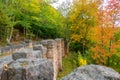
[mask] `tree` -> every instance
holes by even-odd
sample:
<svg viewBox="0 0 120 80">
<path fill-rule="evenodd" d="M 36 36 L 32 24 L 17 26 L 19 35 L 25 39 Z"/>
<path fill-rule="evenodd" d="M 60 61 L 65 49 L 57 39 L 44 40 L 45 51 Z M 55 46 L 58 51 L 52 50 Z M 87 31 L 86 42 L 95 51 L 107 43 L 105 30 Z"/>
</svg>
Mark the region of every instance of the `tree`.
<svg viewBox="0 0 120 80">
<path fill-rule="evenodd" d="M 14 36 L 13 35 L 14 29 L 16 29 L 20 31 L 20 33 L 24 33 L 25 40 L 26 39 L 28 35 L 29 37 L 34 35 L 40 38 L 52 38 L 61 37 L 62 33 L 63 21 L 64 17 L 56 10 L 50 5 L 51 4 L 44 1 L 46 0 L 1 0 L 0 3 L 1 4 L 0 7 L 1 14 L 0 19 L 1 19 L 1 23 L 5 22 L 6 23 L 2 24 L 3 26 L 2 28 L 6 30 L 4 31 L 0 31 L 1 35 L 4 33 L 5 33 L 5 41 L 6 39 L 9 43 Z"/>
<path fill-rule="evenodd" d="M 108 3 L 108 4 L 105 8 L 105 9 L 107 12 L 108 14 L 109 12 L 108 18 L 109 16 L 109 20 L 111 21 L 113 27 L 118 26 L 120 21 L 120 3 L 119 5 L 120 1 L 118 0 L 109 0 Z"/>
<path fill-rule="evenodd" d="M 65 45 L 65 53 L 68 54 L 69 52 L 70 38 L 70 25 L 71 25 L 68 20 L 69 20 L 68 17 L 69 17 L 68 14 L 71 9 L 72 3 L 70 0 L 67 0 L 65 1 L 58 6 L 57 8 L 59 12 L 63 15 L 65 19 L 64 20 L 64 31 Z"/>
<path fill-rule="evenodd" d="M 89 42 L 90 32 L 92 27 L 96 25 L 95 24 L 97 21 L 98 3 L 98 1 L 96 1 L 88 0 L 90 1 L 86 0 L 81 0 L 83 1 L 78 0 L 74 0 L 72 8 L 69 14 L 69 21 L 71 24 L 71 28 L 70 26 L 71 32 L 71 37 L 73 44 L 78 43 L 78 48 L 75 50 L 79 50 L 83 53 L 81 54 L 85 54 L 85 50 L 86 50 L 88 45 L 90 41 Z"/>
<path fill-rule="evenodd" d="M 12 20 L 14 20 L 12 15 L 9 15 L 9 13 L 12 14 L 12 9 L 8 14 L 8 10 L 12 8 L 8 5 L 9 3 L 7 0 L 5 1 L 0 1 L 0 11 L 1 17 L 0 15 L 1 20 L 0 18 L 1 26 L 1 30 L 4 30 L 0 32 L 2 33 L 1 34 L 4 36 L 1 36 L 1 41 L 2 39 L 4 43 L 5 42 L 9 43 L 11 38 L 13 29 L 14 21 Z M 7 4 L 8 6 L 8 8 L 6 8 L 6 6 Z"/>
<path fill-rule="evenodd" d="M 52 38 L 61 37 L 62 33 L 62 31 L 61 31 L 63 28 L 63 21 L 64 17 L 59 13 L 61 12 L 59 12 L 49 4 L 45 2 L 41 2 L 40 5 L 41 9 L 39 17 L 41 20 L 40 19 L 39 24 L 33 23 L 31 24 L 35 27 L 31 28 L 35 31 L 33 32 L 38 32 L 39 37 L 44 38 Z M 33 28 L 36 27 L 38 28 Z M 39 28 L 39 32 L 38 30 Z"/>
<path fill-rule="evenodd" d="M 116 0 L 114 3 L 114 0 L 109 0 L 108 3 L 108 5 L 106 6 L 101 6 L 99 10 L 99 19 L 100 23 L 99 26 L 95 27 L 99 29 L 96 30 L 96 33 L 99 33 L 97 34 L 93 37 L 97 36 L 96 44 L 95 45 L 93 49 L 92 47 L 93 58 L 95 61 L 95 63 L 100 63 L 106 65 L 107 65 L 109 66 L 110 62 L 110 58 L 115 54 L 117 46 L 116 41 L 115 43 L 114 38 L 115 40 L 114 35 L 118 28 L 116 28 L 116 21 L 118 21 L 118 20 L 117 16 L 119 12 L 118 3 L 118 1 L 116 5 Z"/>
</svg>

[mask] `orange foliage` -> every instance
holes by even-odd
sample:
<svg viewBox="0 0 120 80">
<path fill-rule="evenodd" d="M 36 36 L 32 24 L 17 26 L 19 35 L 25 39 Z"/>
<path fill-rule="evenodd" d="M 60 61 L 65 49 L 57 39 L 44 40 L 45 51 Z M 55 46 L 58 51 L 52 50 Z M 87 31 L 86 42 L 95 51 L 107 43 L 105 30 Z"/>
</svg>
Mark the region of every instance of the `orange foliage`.
<svg viewBox="0 0 120 80">
<path fill-rule="evenodd" d="M 95 43 L 96 41 L 96 43 L 92 49 L 91 47 L 92 57 L 95 62 L 95 63 L 100 64 L 104 64 L 105 66 L 107 59 L 108 61 L 108 57 L 109 58 L 116 52 L 115 48 L 116 50 L 117 46 L 115 42 L 114 41 L 114 33 L 119 29 L 114 27 L 113 27 L 110 25 L 106 26 L 105 22 L 103 27 L 103 24 L 102 26 L 98 26 L 93 28 L 93 34 L 95 35 L 92 35 L 92 41 L 93 39 Z"/>
<path fill-rule="evenodd" d="M 99 18 L 99 25 L 93 28 L 92 31 L 93 29 L 93 33 L 92 37 L 91 37 L 94 42 L 96 42 L 95 46 L 94 44 L 95 47 L 91 48 L 91 50 L 92 54 L 93 52 L 92 57 L 95 62 L 95 63 L 99 64 L 97 63 L 103 64 L 107 64 L 107 61 L 109 65 L 109 59 L 116 51 L 117 45 L 115 41 L 114 40 L 114 36 L 115 32 L 119 29 L 116 27 L 115 28 L 115 24 L 113 20 L 109 15 L 111 15 L 111 13 L 110 13 L 105 10 L 102 10 L 102 9 L 98 12 Z"/>
</svg>

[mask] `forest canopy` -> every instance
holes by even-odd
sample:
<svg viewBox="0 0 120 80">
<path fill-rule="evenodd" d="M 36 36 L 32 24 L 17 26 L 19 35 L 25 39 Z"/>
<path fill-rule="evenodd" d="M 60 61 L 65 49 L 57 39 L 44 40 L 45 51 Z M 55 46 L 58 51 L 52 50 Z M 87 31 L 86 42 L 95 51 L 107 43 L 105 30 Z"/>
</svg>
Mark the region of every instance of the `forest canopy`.
<svg viewBox="0 0 120 80">
<path fill-rule="evenodd" d="M 61 32 L 63 26 L 63 22 L 64 18 L 60 13 L 60 12 L 55 9 L 49 4 L 51 3 L 46 2 L 43 0 L 11 0 L 0 0 L 0 40 L 3 41 L 7 42 L 9 43 L 12 39 L 16 37 L 16 32 L 19 33 L 23 33 L 25 39 L 33 37 L 40 38 L 52 38 L 61 37 L 62 33 Z"/>
</svg>

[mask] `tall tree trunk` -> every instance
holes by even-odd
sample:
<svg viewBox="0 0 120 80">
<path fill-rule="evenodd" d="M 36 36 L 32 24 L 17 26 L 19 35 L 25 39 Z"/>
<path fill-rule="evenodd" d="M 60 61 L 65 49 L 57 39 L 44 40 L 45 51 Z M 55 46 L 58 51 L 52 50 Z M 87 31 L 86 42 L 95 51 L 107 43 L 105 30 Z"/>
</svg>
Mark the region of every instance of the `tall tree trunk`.
<svg viewBox="0 0 120 80">
<path fill-rule="evenodd" d="M 9 27 L 8 30 L 9 28 L 7 35 L 8 35 L 6 39 L 7 43 L 10 44 L 12 38 L 13 32 L 13 27 Z"/>
<path fill-rule="evenodd" d="M 70 39 L 69 38 L 70 33 L 68 29 L 69 29 L 68 23 L 67 25 L 66 23 L 66 27 L 65 34 L 66 35 L 65 38 L 66 36 L 65 41 L 65 54 L 68 54 L 69 52 Z"/>
<path fill-rule="evenodd" d="M 69 52 L 69 48 L 70 42 L 67 40 L 65 40 L 65 54 L 68 54 Z"/>
<path fill-rule="evenodd" d="M 112 37 L 109 42 L 109 53 L 108 53 L 109 55 L 111 51 L 112 41 Z M 107 62 L 107 66 L 111 65 L 110 64 L 110 57 L 108 55 Z"/>
</svg>

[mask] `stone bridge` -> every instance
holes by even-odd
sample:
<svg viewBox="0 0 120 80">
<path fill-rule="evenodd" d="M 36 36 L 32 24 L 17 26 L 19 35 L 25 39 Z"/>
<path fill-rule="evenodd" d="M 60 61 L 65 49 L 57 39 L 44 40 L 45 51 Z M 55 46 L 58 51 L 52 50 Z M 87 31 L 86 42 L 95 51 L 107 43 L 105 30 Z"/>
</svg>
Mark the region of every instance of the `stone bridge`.
<svg viewBox="0 0 120 80">
<path fill-rule="evenodd" d="M 13 53 L 12 55 L 1 58 L 0 59 L 0 80 L 56 80 L 58 71 L 61 70 L 62 70 L 62 58 L 64 55 L 64 43 L 63 39 L 58 39 L 52 40 L 54 39 L 51 39 L 47 40 L 43 40 L 39 42 L 33 44 L 32 42 L 29 42 L 26 46 L 25 43 L 20 45 L 22 46 L 17 46 L 15 47 L 11 45 L 10 44 L 10 49 L 9 47 L 1 48 L 0 50 L 1 54 L 6 52 L 8 53 L 12 52 Z"/>
</svg>

